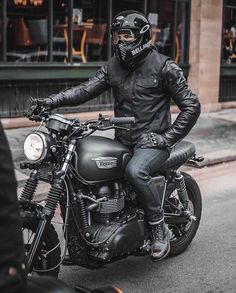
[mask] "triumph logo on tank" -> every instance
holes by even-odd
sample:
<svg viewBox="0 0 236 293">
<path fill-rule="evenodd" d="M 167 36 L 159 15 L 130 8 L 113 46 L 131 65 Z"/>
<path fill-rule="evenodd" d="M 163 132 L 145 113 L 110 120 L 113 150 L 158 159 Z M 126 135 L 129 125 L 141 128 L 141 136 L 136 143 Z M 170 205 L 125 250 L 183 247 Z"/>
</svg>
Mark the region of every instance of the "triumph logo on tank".
<svg viewBox="0 0 236 293">
<path fill-rule="evenodd" d="M 98 157 L 96 158 L 92 158 L 91 160 L 96 162 L 97 167 L 100 169 L 109 169 L 116 168 L 117 166 L 117 158 L 113 157 Z"/>
<path fill-rule="evenodd" d="M 134 56 L 139 53 L 146 48 L 150 47 L 150 43 L 148 43 L 150 42 L 146 43 L 131 51 L 132 55 Z"/>
</svg>

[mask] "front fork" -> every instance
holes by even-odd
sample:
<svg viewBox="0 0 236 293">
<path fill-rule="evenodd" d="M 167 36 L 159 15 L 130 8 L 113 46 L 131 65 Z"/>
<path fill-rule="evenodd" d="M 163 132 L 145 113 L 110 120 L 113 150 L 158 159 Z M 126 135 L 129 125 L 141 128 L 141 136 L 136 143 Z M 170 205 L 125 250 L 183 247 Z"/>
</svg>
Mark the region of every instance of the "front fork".
<svg viewBox="0 0 236 293">
<path fill-rule="evenodd" d="M 31 272 L 33 268 L 33 264 L 39 248 L 42 238 L 44 232 L 47 226 L 51 221 L 55 213 L 56 208 L 59 201 L 64 190 L 64 183 L 65 177 L 67 172 L 76 147 L 76 140 L 71 140 L 68 149 L 64 162 L 60 171 L 56 172 L 55 176 L 56 178 L 50 188 L 46 201 L 46 203 L 39 216 L 40 220 L 33 240 L 31 245 L 30 250 L 27 256 L 28 264 L 29 271 Z"/>
</svg>

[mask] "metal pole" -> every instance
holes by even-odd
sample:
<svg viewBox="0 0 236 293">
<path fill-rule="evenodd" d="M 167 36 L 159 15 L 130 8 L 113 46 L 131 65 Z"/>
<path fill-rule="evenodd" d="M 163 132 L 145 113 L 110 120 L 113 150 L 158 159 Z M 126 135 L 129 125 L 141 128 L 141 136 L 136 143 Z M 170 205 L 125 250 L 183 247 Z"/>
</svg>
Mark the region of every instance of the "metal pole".
<svg viewBox="0 0 236 293">
<path fill-rule="evenodd" d="M 2 37 L 2 53 L 1 60 L 4 62 L 8 61 L 7 60 L 7 55 L 6 57 L 7 49 L 7 0 L 2 0 L 2 9 L 1 13 L 2 19 L 2 23 L 1 27 L 2 27 L 1 31 Z"/>
<path fill-rule="evenodd" d="M 147 17 L 147 0 L 144 0 L 143 9 L 144 16 L 145 14 Z"/>
<path fill-rule="evenodd" d="M 184 63 L 185 59 L 186 38 L 186 25 L 187 11 L 186 7 L 187 4 L 183 2 L 182 5 L 182 22 L 180 32 L 179 32 L 181 37 L 180 44 L 180 64 Z"/>
<path fill-rule="evenodd" d="M 50 62 L 54 61 L 53 60 L 53 0 L 49 0 L 48 7 L 48 29 L 48 56 L 47 60 Z"/>
<path fill-rule="evenodd" d="M 112 14 L 112 10 L 113 2 L 114 1 L 110 0 L 108 2 L 108 28 L 107 45 L 107 55 L 108 59 L 110 59 L 112 55 L 111 44 L 112 46 L 111 42 L 110 27 L 112 23 L 112 18 L 113 18 Z"/>
<path fill-rule="evenodd" d="M 186 2 L 187 7 L 186 12 L 186 24 L 187 24 L 189 25 L 186 25 L 185 33 L 186 34 L 186 38 L 184 46 L 185 46 L 185 50 L 184 63 L 188 64 L 189 60 L 189 52 L 190 36 L 190 22 L 191 6 L 191 2 L 187 3 Z"/>
<path fill-rule="evenodd" d="M 175 58 L 176 50 L 176 35 L 177 19 L 178 5 L 178 1 L 176 0 L 174 0 L 174 4 L 173 19 L 172 37 L 172 46 L 171 57 L 174 61 Z"/>
<path fill-rule="evenodd" d="M 73 12 L 74 2 L 73 0 L 69 0 L 68 7 L 68 36 L 69 40 L 68 53 L 68 62 L 72 63 L 72 56 L 73 40 Z"/>
</svg>

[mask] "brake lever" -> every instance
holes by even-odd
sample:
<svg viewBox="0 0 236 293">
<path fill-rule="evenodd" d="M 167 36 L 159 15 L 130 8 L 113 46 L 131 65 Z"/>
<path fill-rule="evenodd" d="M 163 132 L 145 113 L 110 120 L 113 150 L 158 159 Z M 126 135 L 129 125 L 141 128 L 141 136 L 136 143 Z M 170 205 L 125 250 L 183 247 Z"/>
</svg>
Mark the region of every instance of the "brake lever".
<svg viewBox="0 0 236 293">
<path fill-rule="evenodd" d="M 128 132 L 131 130 L 120 126 L 109 126 L 107 127 L 99 128 L 98 126 L 97 130 L 103 131 L 112 129 L 116 129 L 123 130 Z"/>
</svg>

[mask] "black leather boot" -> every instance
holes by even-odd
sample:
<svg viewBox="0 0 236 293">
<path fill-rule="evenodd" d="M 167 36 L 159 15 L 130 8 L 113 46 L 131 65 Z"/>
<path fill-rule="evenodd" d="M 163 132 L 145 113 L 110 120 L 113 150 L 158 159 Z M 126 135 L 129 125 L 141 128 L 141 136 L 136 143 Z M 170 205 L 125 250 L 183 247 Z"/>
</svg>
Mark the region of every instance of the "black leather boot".
<svg viewBox="0 0 236 293">
<path fill-rule="evenodd" d="M 168 254 L 170 250 L 170 238 L 168 226 L 164 223 L 164 220 L 159 223 L 154 225 L 149 225 L 150 230 L 151 242 L 151 258 L 153 261 L 157 261 L 162 259 L 166 257 Z"/>
</svg>

